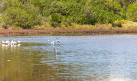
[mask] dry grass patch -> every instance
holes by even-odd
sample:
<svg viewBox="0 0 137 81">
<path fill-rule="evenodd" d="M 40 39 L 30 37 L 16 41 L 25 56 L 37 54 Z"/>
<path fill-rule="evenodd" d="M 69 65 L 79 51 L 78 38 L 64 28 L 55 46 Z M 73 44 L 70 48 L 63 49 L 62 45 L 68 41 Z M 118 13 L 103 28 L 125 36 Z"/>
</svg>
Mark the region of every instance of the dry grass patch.
<svg viewBox="0 0 137 81">
<path fill-rule="evenodd" d="M 126 23 L 122 24 L 123 27 L 121 28 L 126 29 L 137 29 L 137 22 L 127 21 Z"/>
</svg>

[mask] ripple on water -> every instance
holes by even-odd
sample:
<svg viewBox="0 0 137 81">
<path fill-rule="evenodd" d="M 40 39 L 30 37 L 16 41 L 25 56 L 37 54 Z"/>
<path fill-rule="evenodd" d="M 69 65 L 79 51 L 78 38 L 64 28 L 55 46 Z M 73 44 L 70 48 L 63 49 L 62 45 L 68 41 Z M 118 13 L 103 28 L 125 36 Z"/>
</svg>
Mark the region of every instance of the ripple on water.
<svg viewBox="0 0 137 81">
<path fill-rule="evenodd" d="M 137 49 L 137 36 L 135 35 L 96 35 L 92 36 L 25 36 L 10 37 L 0 38 L 0 40 L 12 40 L 19 41 L 17 40 L 24 42 L 19 46 L 12 46 L 14 47 L 4 46 L 0 45 L 0 80 L 3 80 L 8 81 L 9 79 L 13 81 L 19 80 L 20 81 L 27 81 L 25 80 L 32 81 L 52 81 L 50 80 L 56 81 L 54 80 L 59 81 L 64 80 L 69 81 L 87 81 L 121 81 L 136 81 L 137 79 L 137 53 L 136 55 Z M 52 45 L 46 40 L 55 41 L 55 45 Z M 60 43 L 56 42 L 56 37 L 62 42 Z M 15 68 L 12 70 L 8 69 L 10 68 Z"/>
</svg>

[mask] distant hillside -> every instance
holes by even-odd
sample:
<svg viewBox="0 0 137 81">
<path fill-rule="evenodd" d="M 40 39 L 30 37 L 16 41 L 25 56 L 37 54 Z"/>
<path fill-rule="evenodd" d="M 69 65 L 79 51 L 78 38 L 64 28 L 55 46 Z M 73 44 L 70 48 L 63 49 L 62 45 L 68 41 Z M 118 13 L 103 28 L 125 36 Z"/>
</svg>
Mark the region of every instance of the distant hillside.
<svg viewBox="0 0 137 81">
<path fill-rule="evenodd" d="M 10 27 L 14 27 L 26 29 L 34 27 L 37 25 L 51 26 L 53 27 L 60 26 L 60 23 L 63 23 L 63 25 L 70 25 L 70 23 L 85 24 L 95 25 L 97 23 L 101 24 L 112 23 L 117 20 L 128 20 L 136 22 L 137 20 L 137 0 L 0 0 L 0 13 L 1 19 L 0 17 L 1 23 L 1 27 L 6 28 Z"/>
</svg>

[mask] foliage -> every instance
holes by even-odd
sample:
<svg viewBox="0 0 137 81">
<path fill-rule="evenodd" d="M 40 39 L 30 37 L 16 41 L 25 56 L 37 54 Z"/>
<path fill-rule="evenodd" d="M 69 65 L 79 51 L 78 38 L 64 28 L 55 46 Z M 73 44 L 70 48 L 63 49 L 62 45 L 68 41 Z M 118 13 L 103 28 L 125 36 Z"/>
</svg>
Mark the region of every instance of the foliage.
<svg viewBox="0 0 137 81">
<path fill-rule="evenodd" d="M 110 23 L 114 25 L 112 26 L 120 26 L 120 23 L 123 24 L 123 23 L 117 21 L 119 20 L 119 21 L 123 20 L 128 19 L 132 21 L 137 21 L 137 4 L 136 0 L 1 0 L 0 3 L 0 15 L 2 12 L 2 18 L 0 23 L 4 25 L 2 26 L 5 28 L 12 26 L 16 28 L 20 27 L 25 29 L 27 28 L 44 29 L 44 25 L 45 27 L 48 26 L 43 23 L 44 22 L 50 23 L 49 26 L 56 27 L 64 27 L 62 28 L 73 27 L 70 25 L 62 24 L 65 22 L 80 24 L 80 25 L 87 26 L 82 24 L 92 25 L 96 25 L 97 23 L 102 24 L 108 24 Z"/>
<path fill-rule="evenodd" d="M 133 21 L 137 21 L 137 1 L 136 3 L 129 5 L 127 9 L 127 15 L 128 19 Z"/>
<path fill-rule="evenodd" d="M 114 21 L 116 22 L 112 23 L 112 26 L 115 27 L 122 27 L 122 23 L 118 22 L 119 21 Z"/>
<path fill-rule="evenodd" d="M 30 28 L 35 25 L 40 24 L 40 17 L 37 15 L 39 14 L 37 14 L 33 11 L 29 10 L 28 12 L 27 10 L 16 7 L 10 7 L 12 8 L 7 8 L 3 13 L 3 23 L 10 26 L 11 25 L 19 26 L 26 29 L 27 27 L 27 29 Z"/>
<path fill-rule="evenodd" d="M 95 24 L 97 20 L 96 19 L 96 15 L 94 11 L 93 12 L 92 7 L 88 6 L 89 7 L 85 7 L 83 11 L 84 11 L 83 14 L 83 21 L 81 21 L 85 24 L 90 24 L 94 25 Z"/>
<path fill-rule="evenodd" d="M 53 13 L 51 16 L 51 22 L 54 22 L 61 23 L 62 17 L 63 16 L 59 13 Z"/>
</svg>

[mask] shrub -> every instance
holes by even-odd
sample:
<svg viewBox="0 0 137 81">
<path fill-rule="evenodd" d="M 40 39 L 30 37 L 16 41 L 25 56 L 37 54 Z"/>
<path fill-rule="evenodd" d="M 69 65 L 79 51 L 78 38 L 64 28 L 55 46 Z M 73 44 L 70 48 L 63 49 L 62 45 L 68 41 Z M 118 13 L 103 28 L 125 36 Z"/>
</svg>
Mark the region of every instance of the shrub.
<svg viewBox="0 0 137 81">
<path fill-rule="evenodd" d="M 52 27 L 57 28 L 55 27 L 60 27 L 60 24 L 55 22 L 52 22 L 51 25 Z"/>
<path fill-rule="evenodd" d="M 71 22 L 75 22 L 80 23 L 82 19 L 82 15 L 81 10 L 83 6 L 83 4 L 81 3 L 76 2 L 75 0 L 74 1 L 70 0 L 72 1 L 68 0 L 64 0 L 58 1 L 59 0 L 50 1 L 46 0 L 42 3 L 45 4 L 41 7 L 43 8 L 41 12 L 42 12 L 42 15 L 46 18 L 50 16 L 51 14 L 53 17 L 54 12 L 55 13 L 61 14 L 62 18 L 61 16 L 62 21 L 68 22 L 67 21 Z M 80 0 L 79 2 L 81 2 Z"/>
<path fill-rule="evenodd" d="M 114 27 L 121 27 L 125 24 L 129 23 L 129 21 L 131 25 L 132 22 L 131 21 L 123 20 L 118 20 L 112 23 L 113 28 Z"/>
<path fill-rule="evenodd" d="M 72 28 L 71 23 L 69 22 L 62 22 L 60 25 L 61 28 L 67 29 Z"/>
<path fill-rule="evenodd" d="M 66 27 L 72 26 L 71 25 L 71 23 L 69 22 L 62 22 L 61 24 L 65 26 Z"/>
<path fill-rule="evenodd" d="M 12 25 L 8 27 L 8 29 L 17 30 L 21 30 L 23 28 L 18 26 Z"/>
<path fill-rule="evenodd" d="M 96 23 L 100 23 L 103 24 L 108 23 L 112 23 L 118 19 L 120 20 L 122 18 L 118 15 L 113 13 L 115 12 L 111 11 L 104 10 L 98 9 L 97 12 L 95 8 L 95 14 L 97 14 L 96 17 Z"/>
<path fill-rule="evenodd" d="M 46 29 L 46 27 L 42 25 L 41 26 L 39 25 L 35 25 L 37 26 L 32 27 L 32 29 L 37 30 L 42 30 Z"/>
<path fill-rule="evenodd" d="M 86 7 L 83 11 L 83 21 L 81 21 L 85 24 L 90 24 L 95 25 L 96 21 L 96 15 L 94 11 L 93 11 L 91 6 Z"/>
<path fill-rule="evenodd" d="M 37 14 L 33 13 L 34 12 L 30 13 L 27 11 L 23 9 L 14 7 L 13 7 L 6 9 L 3 13 L 3 23 L 9 26 L 12 25 L 18 26 L 24 28 L 24 29 L 28 29 L 35 25 L 40 24 L 40 20 L 41 21 Z"/>
<path fill-rule="evenodd" d="M 137 21 L 137 2 L 135 2 L 135 3 L 128 6 L 127 11 L 127 17 L 128 19 L 133 21 Z"/>
<path fill-rule="evenodd" d="M 44 1 L 40 4 L 44 6 L 39 6 L 42 7 L 42 11 L 41 11 L 43 16 L 47 17 L 54 13 L 61 13 L 62 15 L 66 15 L 67 14 L 66 10 L 67 12 L 66 7 L 67 5 L 61 1 L 55 1 L 57 0 L 51 1 L 50 1 L 46 0 L 48 1 Z M 40 1 L 39 0 L 39 2 L 40 2 Z"/>
<path fill-rule="evenodd" d="M 90 13 L 92 17 L 93 15 L 93 17 L 95 21 L 95 23 L 105 24 L 108 23 L 112 23 L 118 19 L 122 19 L 121 16 L 121 14 L 120 14 L 122 10 L 121 9 L 120 5 L 118 5 L 118 3 L 111 1 L 110 2 L 107 0 L 92 0 L 92 2 L 90 6 L 91 6 L 88 11 L 90 11 L 92 11 L 93 14 L 91 14 L 91 12 Z"/>
<path fill-rule="evenodd" d="M 122 23 L 118 21 L 114 21 L 116 22 L 112 23 L 112 26 L 115 27 L 122 27 Z"/>
<path fill-rule="evenodd" d="M 51 22 L 61 23 L 62 19 L 62 17 L 61 13 L 53 13 L 51 16 Z"/>
</svg>

